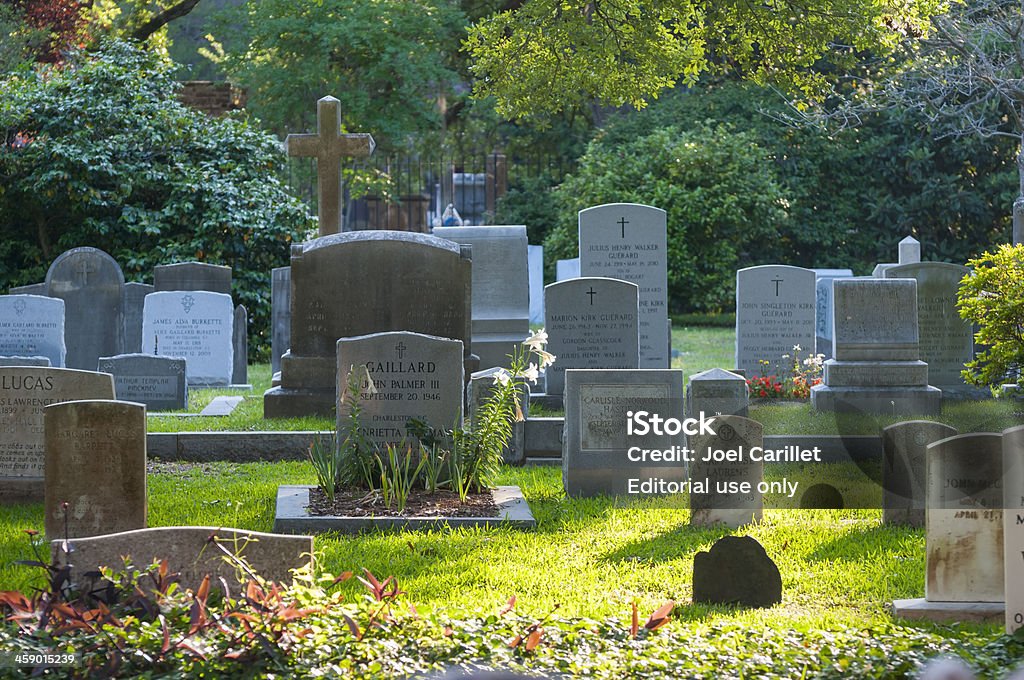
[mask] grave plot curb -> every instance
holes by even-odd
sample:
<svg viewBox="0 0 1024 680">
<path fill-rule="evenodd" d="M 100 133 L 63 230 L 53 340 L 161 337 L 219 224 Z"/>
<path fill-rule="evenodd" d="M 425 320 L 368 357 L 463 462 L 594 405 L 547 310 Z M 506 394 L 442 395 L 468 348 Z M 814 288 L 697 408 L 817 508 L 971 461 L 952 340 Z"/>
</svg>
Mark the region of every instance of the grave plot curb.
<svg viewBox="0 0 1024 680">
<path fill-rule="evenodd" d="M 379 530 L 419 531 L 432 529 L 506 527 L 521 529 L 536 529 L 536 522 L 519 486 L 499 486 L 492 490 L 494 501 L 499 509 L 499 515 L 492 517 L 366 517 L 314 516 L 307 513 L 310 490 L 316 487 L 309 485 L 281 485 L 278 489 L 275 515 L 274 532 L 284 534 L 313 534 L 331 531 L 347 534 L 354 534 Z"/>
</svg>

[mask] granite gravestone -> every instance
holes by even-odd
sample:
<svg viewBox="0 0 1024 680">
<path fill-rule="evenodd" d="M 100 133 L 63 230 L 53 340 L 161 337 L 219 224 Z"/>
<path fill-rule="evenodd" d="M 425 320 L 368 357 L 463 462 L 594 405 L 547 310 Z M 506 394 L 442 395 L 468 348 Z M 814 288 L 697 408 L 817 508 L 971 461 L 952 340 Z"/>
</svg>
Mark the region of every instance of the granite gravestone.
<svg viewBox="0 0 1024 680">
<path fill-rule="evenodd" d="M 233 364 L 231 382 L 236 385 L 247 385 L 248 326 L 247 313 L 245 306 L 239 305 L 234 308 L 232 330 Z"/>
<path fill-rule="evenodd" d="M 494 367 L 473 373 L 466 387 L 467 393 L 468 417 L 471 427 L 477 427 L 475 420 L 483 405 L 493 396 L 495 389 L 495 376 L 504 369 Z M 516 419 L 512 424 L 512 431 L 509 443 L 504 448 L 502 454 L 504 463 L 511 465 L 522 465 L 525 461 L 525 417 L 529 410 L 530 396 L 530 389 L 527 385 L 523 385 L 519 395 L 519 410 L 522 415 L 522 419 Z"/>
<path fill-rule="evenodd" d="M 0 366 L 19 366 L 42 367 L 50 367 L 51 363 L 49 357 L 39 356 L 0 356 Z"/>
<path fill-rule="evenodd" d="M 683 381 L 681 371 L 666 369 L 609 369 L 605 370 L 569 369 L 565 376 L 565 414 L 562 455 L 564 490 L 570 497 L 587 497 L 599 495 L 623 495 L 637 497 L 667 493 L 679 493 L 686 478 L 685 468 L 681 455 L 677 459 L 656 461 L 634 461 L 629 458 L 631 448 L 664 450 L 682 446 L 681 436 L 655 435 L 653 429 L 646 435 L 627 435 L 627 412 L 643 410 L 669 418 L 680 418 L 682 414 Z"/>
<path fill-rule="evenodd" d="M 9 295 L 0 297 L 0 355 L 15 356 L 43 356 L 48 358 L 51 366 L 64 367 L 66 354 L 64 322 L 65 318 L 65 305 L 63 300 L 35 295 Z"/>
<path fill-rule="evenodd" d="M 40 501 L 43 497 L 44 457 L 44 406 L 58 402 L 87 399 L 115 399 L 113 378 L 108 374 L 60 368 L 20 367 L 0 367 L 0 500 L 7 502 Z"/>
<path fill-rule="evenodd" d="M 544 324 L 544 262 L 543 258 L 544 250 L 543 246 L 528 245 L 529 289 L 530 293 L 529 316 L 531 324 Z"/>
<path fill-rule="evenodd" d="M 921 262 L 921 246 L 919 241 L 911 236 L 907 236 L 898 243 L 898 265 L 907 265 Z M 890 275 L 886 272 L 887 277 Z"/>
<path fill-rule="evenodd" d="M 926 453 L 929 444 L 957 435 L 958 431 L 954 428 L 937 422 L 921 420 L 914 420 L 894 424 L 882 429 L 883 458 L 882 462 L 883 524 L 903 524 L 920 528 L 925 527 L 926 501 L 925 493 Z"/>
<path fill-rule="evenodd" d="M 201 291 L 167 291 L 151 293 L 145 299 L 143 330 L 143 352 L 147 354 L 185 358 L 186 362 L 186 378 L 189 385 L 227 385 L 231 383 L 233 368 L 233 308 L 230 295 Z"/>
<path fill-rule="evenodd" d="M 815 323 L 815 353 L 823 355 L 824 360 L 831 358 L 832 346 L 833 309 L 832 296 L 832 281 L 841 278 L 853 278 L 852 270 L 846 269 L 812 269 L 815 273 L 815 298 L 816 302 Z"/>
<path fill-rule="evenodd" d="M 142 352 L 142 322 L 145 296 L 155 291 L 153 286 L 148 284 L 133 282 L 127 282 L 124 287 L 123 311 L 124 327 L 124 351 L 127 354 Z"/>
<path fill-rule="evenodd" d="M 550 284 L 545 287 L 545 326 L 549 339 L 547 350 L 556 357 L 556 362 L 546 368 L 546 390 L 549 395 L 563 395 L 565 369 L 636 369 L 639 362 L 638 308 L 638 288 L 636 284 L 622 280 L 592 277 L 583 277 Z"/>
<path fill-rule="evenodd" d="M 290 341 L 291 292 L 291 267 L 280 267 L 272 270 L 271 297 L 272 310 L 271 315 L 271 365 L 272 373 L 280 372 L 280 358 L 289 349 Z"/>
<path fill-rule="evenodd" d="M 292 283 L 291 349 L 282 358 L 281 385 L 270 389 L 264 399 L 265 418 L 313 415 L 335 415 L 336 343 L 339 338 L 404 330 L 462 341 L 467 374 L 475 368 L 475 356 L 470 353 L 471 337 L 470 329 L 471 269 L 470 248 L 436 237 L 411 232 L 359 231 L 324 237 L 292 247 L 291 273 Z"/>
<path fill-rule="evenodd" d="M 639 318 L 640 368 L 667 369 L 670 361 L 667 341 L 668 335 L 667 229 L 666 212 L 658 208 L 637 204 L 618 203 L 595 206 L 579 212 L 579 226 L 580 276 L 620 279 L 636 283 L 639 289 Z"/>
<path fill-rule="evenodd" d="M 472 350 L 480 359 L 481 368 L 509 365 L 508 357 L 529 334 L 529 277 L 526 226 L 468 226 L 464 227 L 438 227 L 433 230 L 434 236 L 472 247 Z"/>
<path fill-rule="evenodd" d="M 714 417 L 711 426 L 715 435 L 687 436 L 688 448 L 692 451 L 693 461 L 689 466 L 690 480 L 703 483 L 704 493 L 694 492 L 695 485 L 691 485 L 690 500 L 691 516 L 690 525 L 702 527 L 720 525 L 735 528 L 762 519 L 763 497 L 758 485 L 763 481 L 763 462 L 751 458 L 753 448 L 763 448 L 763 428 L 759 422 L 740 416 L 723 415 Z M 734 461 L 708 462 L 702 460 L 712 451 L 734 452 L 738 458 Z"/>
<path fill-rule="evenodd" d="M 974 433 L 955 436 L 928 445 L 926 453 L 926 561 L 925 600 L 932 602 L 1002 602 L 1004 597 L 1003 468 L 1001 434 Z"/>
<path fill-rule="evenodd" d="M 1021 586 L 1024 582 L 1024 426 L 1018 426 L 1003 431 L 1002 438 L 1003 449 L 1004 537 L 1004 551 L 1005 617 L 1007 634 L 1012 634 L 1019 628 L 1024 627 L 1024 590 Z"/>
<path fill-rule="evenodd" d="M 11 287 L 9 290 L 9 295 L 31 295 L 48 296 L 48 289 L 47 285 L 44 281 L 43 283 L 30 284 L 22 286 Z"/>
<path fill-rule="evenodd" d="M 90 247 L 80 247 L 65 252 L 52 263 L 46 275 L 47 295 L 65 301 L 64 330 L 67 353 L 64 365 L 69 368 L 93 370 L 100 356 L 109 356 L 122 353 L 124 344 L 122 306 L 124 278 L 120 267 L 106 252 Z"/>
<path fill-rule="evenodd" d="M 313 538 L 309 536 L 281 535 L 219 527 L 173 526 L 135 530 L 77 539 L 71 544 L 74 552 L 67 554 L 63 539 L 51 542 L 51 552 L 55 565 L 71 566 L 70 579 L 74 582 L 95 588 L 101 581 L 85 575 L 102 567 L 123 569 L 126 557 L 137 569 L 166 559 L 169 572 L 179 574 L 179 582 L 183 587 L 195 591 L 209 574 L 211 587 L 218 590 L 221 578 L 231 587 L 245 584 L 249 579 L 248 575 L 238 569 L 211 540 L 245 561 L 250 569 L 264 579 L 280 584 L 292 583 L 292 570 L 304 568 L 311 563 L 313 554 Z"/>
<path fill-rule="evenodd" d="M 917 308 L 921 359 L 928 364 L 929 383 L 943 390 L 945 397 L 956 391 L 976 392 L 968 388 L 961 375 L 965 363 L 971 361 L 974 353 L 972 325 L 960 317 L 957 306 L 957 293 L 961 280 L 971 272 L 967 267 L 937 261 L 893 266 L 885 271 L 886 278 L 911 278 L 917 280 Z"/>
<path fill-rule="evenodd" d="M 203 291 L 220 293 L 232 295 L 232 267 L 192 261 L 188 262 L 155 266 L 153 271 L 154 285 L 154 292 L 181 291 Z"/>
<path fill-rule="evenodd" d="M 571 259 L 556 260 L 556 281 L 561 281 L 579 277 L 580 275 L 580 258 L 571 258 Z"/>
<path fill-rule="evenodd" d="M 135 353 L 103 358 L 99 360 L 98 370 L 103 373 L 110 373 L 114 378 L 116 399 L 144 404 L 149 411 L 181 410 L 187 408 L 186 359 Z"/>
<path fill-rule="evenodd" d="M 739 375 L 719 368 L 715 368 L 690 376 L 687 392 L 686 405 L 688 417 L 697 417 L 702 412 L 708 416 L 719 415 L 733 415 L 747 417 L 749 404 L 749 390 L 745 379 Z"/>
<path fill-rule="evenodd" d="M 763 265 L 739 270 L 736 276 L 736 367 L 751 377 L 760 375 L 763 369 L 776 376 L 791 369 L 791 358 L 795 352 L 804 358 L 815 353 L 815 274 L 811 270 L 783 265 Z M 765 367 L 761 361 L 770 361 L 770 369 Z"/>
<path fill-rule="evenodd" d="M 351 371 L 359 382 L 360 431 L 369 442 L 383 448 L 389 444 L 397 445 L 403 442 L 415 448 L 415 438 L 408 433 L 407 424 L 412 419 L 419 419 L 436 432 L 462 425 L 464 382 L 463 373 L 463 347 L 461 341 L 409 332 L 386 332 L 337 340 L 337 430 L 344 431 L 356 396 L 348 390 Z"/>
<path fill-rule="evenodd" d="M 694 604 L 735 605 L 747 607 L 769 607 L 781 603 L 782 589 L 781 575 L 777 567 L 760 544 L 751 536 L 725 536 L 714 543 L 709 552 L 696 552 L 693 562 L 693 600 Z"/>
<path fill-rule="evenodd" d="M 121 401 L 91 400 L 51 404 L 44 409 L 45 439 L 45 533 L 48 539 L 76 538 L 145 528 L 147 515 L 146 457 L 146 418 L 144 405 Z"/>
<path fill-rule="evenodd" d="M 928 384 L 928 365 L 919 359 L 916 281 L 909 279 L 838 279 L 833 282 L 835 312 L 834 319 L 833 358 L 825 362 L 823 368 L 823 383 L 811 387 L 811 404 L 815 410 L 891 414 L 938 414 L 941 403 L 941 390 Z"/>
</svg>

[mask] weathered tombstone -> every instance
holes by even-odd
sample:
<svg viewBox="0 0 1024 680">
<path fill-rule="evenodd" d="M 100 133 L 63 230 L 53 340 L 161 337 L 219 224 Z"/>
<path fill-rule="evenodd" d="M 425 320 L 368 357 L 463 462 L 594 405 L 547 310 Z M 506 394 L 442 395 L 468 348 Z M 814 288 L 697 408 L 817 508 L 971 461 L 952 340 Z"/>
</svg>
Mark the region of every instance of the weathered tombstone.
<svg viewBox="0 0 1024 680">
<path fill-rule="evenodd" d="M 815 354 L 815 273 L 808 269 L 783 265 L 763 265 L 739 270 L 736 275 L 736 368 L 744 370 L 748 376 L 759 376 L 764 368 L 760 361 L 769 361 L 771 366 L 770 372 L 777 375 L 780 369 L 788 371 L 790 367 L 783 355 L 792 356 L 795 350 L 804 357 Z"/>
<path fill-rule="evenodd" d="M 0 366 L 20 366 L 43 367 L 51 367 L 51 362 L 48 357 L 40 356 L 0 356 Z"/>
<path fill-rule="evenodd" d="M 233 365 L 231 382 L 236 385 L 244 385 L 248 383 L 247 370 L 248 338 L 248 323 L 246 307 L 239 305 L 234 308 L 232 328 Z"/>
<path fill-rule="evenodd" d="M 66 350 L 64 325 L 65 319 L 65 304 L 63 300 L 36 295 L 0 295 L 0 354 L 19 356 L 46 356 L 52 366 L 61 367 L 65 365 Z"/>
<path fill-rule="evenodd" d="M 220 293 L 231 295 L 232 291 L 232 270 L 230 266 L 218 265 L 194 261 L 155 266 L 153 271 L 154 285 L 154 292 L 183 291 L 203 291 Z"/>
<path fill-rule="evenodd" d="M 763 428 L 759 422 L 740 416 L 723 415 L 714 417 L 710 426 L 715 433 L 686 437 L 693 460 L 689 466 L 690 479 L 707 483 L 703 493 L 695 492 L 692 485 L 690 494 L 691 526 L 723 525 L 733 528 L 761 520 L 764 500 L 759 486 L 763 481 L 763 462 L 753 459 L 751 451 L 763 449 Z M 736 460 L 708 461 L 704 459 L 716 451 L 730 452 L 736 456 Z"/>
<path fill-rule="evenodd" d="M 280 267 L 272 269 L 271 300 L 272 309 L 271 314 L 271 363 L 272 373 L 280 372 L 280 359 L 290 346 L 291 296 L 291 267 Z"/>
<path fill-rule="evenodd" d="M 487 369 L 473 373 L 466 387 L 467 393 L 468 417 L 471 427 L 477 427 L 475 420 L 480 410 L 487 400 L 491 398 L 495 390 L 495 377 L 502 369 L 498 367 Z M 506 464 L 513 465 L 522 465 L 525 461 L 525 417 L 529 410 L 530 396 L 530 389 L 525 384 L 520 391 L 519 400 L 519 409 L 524 419 L 512 422 L 512 433 L 509 443 L 503 450 L 503 459 Z"/>
<path fill-rule="evenodd" d="M 1007 633 L 1011 634 L 1024 625 L 1024 552 L 1024 425 L 1002 431 L 1003 470 L 1004 555 L 1005 615 Z"/>
<path fill-rule="evenodd" d="M 921 262 L 921 247 L 920 242 L 911 236 L 907 236 L 898 243 L 898 264 L 903 265 L 912 264 Z M 884 276 L 891 277 L 887 270 Z"/>
<path fill-rule="evenodd" d="M 464 227 L 438 227 L 433 230 L 434 236 L 472 247 L 472 350 L 480 359 L 481 368 L 509 365 L 508 357 L 529 334 L 529 277 L 526 226 L 468 226 Z"/>
<path fill-rule="evenodd" d="M 816 483 L 806 487 L 802 493 L 799 503 L 800 509 L 821 509 L 840 510 L 845 508 L 846 503 L 842 493 L 839 489 L 828 483 Z"/>
<path fill-rule="evenodd" d="M 374 151 L 374 141 L 369 134 L 342 134 L 340 103 L 338 99 L 328 96 L 317 101 L 317 134 L 289 134 L 285 141 L 286 154 L 293 157 L 316 157 L 318 181 L 317 199 L 320 237 L 341 232 L 342 216 L 341 163 L 344 158 L 367 157 Z"/>
<path fill-rule="evenodd" d="M 968 388 L 961 375 L 965 363 L 971 361 L 974 355 L 973 332 L 971 324 L 960 317 L 957 307 L 957 293 L 961 280 L 971 272 L 967 267 L 937 261 L 895 266 L 885 271 L 886 278 L 911 278 L 917 280 L 917 306 L 921 359 L 927 363 L 929 383 L 943 390 L 944 397 L 959 391 L 964 394 L 976 394 L 977 390 Z"/>
<path fill-rule="evenodd" d="M 745 379 L 735 373 L 721 369 L 715 368 L 690 376 L 687 392 L 686 408 L 688 417 L 697 417 L 702 412 L 708 416 L 723 415 L 748 416 L 749 398 L 749 390 Z"/>
<path fill-rule="evenodd" d="M 579 212 L 580 276 L 615 278 L 637 283 L 639 290 L 640 368 L 667 369 L 670 361 L 669 350 L 665 340 L 668 334 L 667 229 L 667 215 L 665 211 L 651 206 L 636 204 L 619 203 L 590 207 Z"/>
<path fill-rule="evenodd" d="M 992 433 L 974 433 L 955 436 L 928 445 L 926 455 L 926 499 L 926 561 L 925 600 L 932 602 L 1000 602 L 1004 600 L 1003 509 L 1003 460 L 1001 435 Z"/>
<path fill-rule="evenodd" d="M 777 567 L 760 544 L 754 538 L 747 536 L 725 536 L 714 543 L 709 552 L 699 552 L 694 555 L 693 568 L 693 604 L 734 605 L 749 607 L 769 607 L 781 603 L 782 585 L 781 575 Z"/>
<path fill-rule="evenodd" d="M 832 300 L 832 280 L 840 278 L 853 278 L 853 272 L 849 269 L 812 269 L 815 273 L 815 296 L 816 302 L 815 325 L 815 354 L 821 354 L 826 359 L 832 358 L 831 354 L 832 348 L 833 305 Z"/>
<path fill-rule="evenodd" d="M 546 390 L 549 395 L 563 395 L 565 369 L 638 369 L 639 359 L 638 311 L 638 285 L 617 279 L 590 277 L 582 277 L 554 283 L 545 287 L 545 326 L 549 339 L 547 350 L 556 356 L 556 361 L 546 368 Z"/>
<path fill-rule="evenodd" d="M 45 437 L 45 534 L 48 539 L 75 538 L 146 528 L 147 514 L 146 457 L 146 417 L 144 404 L 107 400 L 89 400 L 51 404 L 44 409 Z"/>
<path fill-rule="evenodd" d="M 145 299 L 143 330 L 143 352 L 147 354 L 186 358 L 186 378 L 189 385 L 228 385 L 231 381 L 233 369 L 233 355 L 232 330 L 234 312 L 230 295 L 203 291 L 168 291 L 151 293 Z"/>
<path fill-rule="evenodd" d="M 543 258 L 544 250 L 543 246 L 528 245 L 529 287 L 530 295 L 529 316 L 531 324 L 544 324 L 544 269 Z"/>
<path fill-rule="evenodd" d="M 48 286 L 44 281 L 42 283 L 30 284 L 22 286 L 12 287 L 8 290 L 10 295 L 31 295 L 48 296 Z"/>
<path fill-rule="evenodd" d="M 415 449 L 416 440 L 407 430 L 408 420 L 419 419 L 436 432 L 461 425 L 463 410 L 464 381 L 463 374 L 463 347 L 461 341 L 409 332 L 386 332 L 337 340 L 337 430 L 342 432 L 346 426 L 355 395 L 350 394 L 348 388 L 350 372 L 354 371 L 359 382 L 361 411 L 360 430 L 369 442 L 382 448 L 389 444 L 398 445 L 404 441 Z"/>
<path fill-rule="evenodd" d="M 149 411 L 179 410 L 187 408 L 188 391 L 186 381 L 186 359 L 134 353 L 101 358 L 98 365 L 98 372 L 113 374 L 116 400 L 143 403 Z"/>
<path fill-rule="evenodd" d="M 556 260 L 556 281 L 561 281 L 579 277 L 580 275 L 580 258 L 571 258 L 571 259 Z"/>
<path fill-rule="evenodd" d="M 123 311 L 124 327 L 124 351 L 127 354 L 142 352 L 142 321 L 145 296 L 154 291 L 154 285 L 134 282 L 127 282 L 124 287 Z"/>
<path fill-rule="evenodd" d="M 627 412 L 642 410 L 665 417 L 679 418 L 682 414 L 683 381 L 681 371 L 669 369 L 609 369 L 605 370 L 569 369 L 565 376 L 565 415 L 562 456 L 564 489 L 569 497 L 586 497 L 600 495 L 618 495 L 638 497 L 683 492 L 686 478 L 681 435 L 656 435 L 650 427 L 648 433 L 627 435 Z M 642 449 L 671 451 L 660 460 L 634 460 Z"/>
<path fill-rule="evenodd" d="M 467 374 L 475 368 L 470 329 L 471 268 L 470 249 L 447 240 L 412 232 L 360 231 L 324 237 L 292 247 L 291 273 L 292 283 L 291 349 L 282 357 L 281 385 L 265 392 L 264 417 L 292 417 L 306 415 L 334 415 L 337 368 L 336 342 L 340 338 L 404 330 L 462 341 Z"/>
<path fill-rule="evenodd" d="M 109 356 L 122 353 L 124 344 L 122 304 L 124 279 L 120 266 L 106 252 L 90 247 L 80 247 L 65 252 L 52 263 L 46 276 L 49 297 L 60 298 L 65 302 L 64 326 L 67 354 L 64 364 L 69 368 L 93 370 L 100 356 Z"/>
<path fill-rule="evenodd" d="M 115 399 L 113 376 L 96 372 L 57 368 L 27 367 L 0 367 L 0 502 L 39 502 L 43 497 L 44 459 L 44 406 L 58 402 L 88 399 Z"/>
<path fill-rule="evenodd" d="M 928 365 L 919 359 L 916 280 L 908 279 L 838 279 L 833 282 L 835 312 L 834 319 L 833 358 L 823 364 L 823 383 L 811 387 L 811 404 L 815 410 L 888 414 L 938 414 L 941 406 L 941 390 L 928 384 Z"/>
<path fill-rule="evenodd" d="M 903 524 L 920 528 L 925 527 L 926 501 L 926 451 L 929 444 L 958 435 L 958 431 L 952 427 L 934 421 L 914 420 L 897 423 L 882 429 L 883 458 L 882 463 L 883 506 L 883 524 Z"/>
</svg>

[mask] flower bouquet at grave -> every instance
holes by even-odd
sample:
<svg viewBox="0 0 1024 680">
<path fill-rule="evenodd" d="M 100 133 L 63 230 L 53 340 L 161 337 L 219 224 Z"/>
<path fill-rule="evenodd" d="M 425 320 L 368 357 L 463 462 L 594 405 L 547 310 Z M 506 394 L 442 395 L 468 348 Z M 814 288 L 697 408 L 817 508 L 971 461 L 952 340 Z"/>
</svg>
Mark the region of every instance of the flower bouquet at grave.
<svg viewBox="0 0 1024 680">
<path fill-rule="evenodd" d="M 759 360 L 760 374 L 747 380 L 751 397 L 763 399 L 809 399 L 811 387 L 821 383 L 821 376 L 824 354 L 811 355 L 801 358 L 799 345 L 794 345 L 792 354 L 783 354 L 780 361 L 775 363 L 773 372 L 769 372 L 773 367 L 769 360 Z"/>
<path fill-rule="evenodd" d="M 365 368 L 350 371 L 342 402 L 348 401 L 348 415 L 336 438 L 322 438 L 314 441 L 309 450 L 309 458 L 316 474 L 319 488 L 331 506 L 342 493 L 356 491 L 363 504 L 377 505 L 399 515 L 406 511 L 410 498 L 415 495 L 454 495 L 465 505 L 473 493 L 480 494 L 493 487 L 502 463 L 502 452 L 511 439 L 513 423 L 525 420 L 518 397 L 526 381 L 536 382 L 540 370 L 554 362 L 555 357 L 544 349 L 547 341 L 546 331 L 542 330 L 530 335 L 510 356 L 510 367 L 496 372 L 491 394 L 477 411 L 470 426 L 458 426 L 445 430 L 436 430 L 423 420 L 411 419 L 406 426 L 408 436 L 399 443 L 380 447 L 369 441 L 361 428 L 360 383 L 373 384 Z"/>
</svg>

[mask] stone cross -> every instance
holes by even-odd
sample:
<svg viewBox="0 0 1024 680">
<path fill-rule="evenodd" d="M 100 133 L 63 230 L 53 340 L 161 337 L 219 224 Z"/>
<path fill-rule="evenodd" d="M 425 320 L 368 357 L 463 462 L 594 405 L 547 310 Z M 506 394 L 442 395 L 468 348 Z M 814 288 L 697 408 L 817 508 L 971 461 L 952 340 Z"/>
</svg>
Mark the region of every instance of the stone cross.
<svg viewBox="0 0 1024 680">
<path fill-rule="evenodd" d="M 313 157 L 317 159 L 319 221 L 319 236 L 341 232 L 342 197 L 341 186 L 341 160 L 346 157 L 368 157 L 376 146 L 370 134 L 342 134 L 340 104 L 338 99 L 328 95 L 317 102 L 317 134 L 290 134 L 286 137 L 285 144 L 287 155 L 295 157 Z"/>
</svg>

